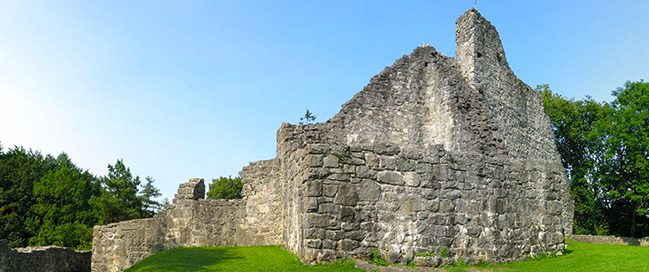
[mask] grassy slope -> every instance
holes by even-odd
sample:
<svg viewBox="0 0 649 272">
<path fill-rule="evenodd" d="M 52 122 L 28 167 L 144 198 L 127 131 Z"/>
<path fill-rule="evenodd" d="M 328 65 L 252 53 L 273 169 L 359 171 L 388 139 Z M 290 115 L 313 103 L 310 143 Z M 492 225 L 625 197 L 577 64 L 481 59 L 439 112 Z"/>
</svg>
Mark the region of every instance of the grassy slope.
<svg viewBox="0 0 649 272">
<path fill-rule="evenodd" d="M 127 271 L 131 272 L 140 271 L 300 271 L 362 271 L 354 268 L 353 261 L 343 261 L 327 265 L 311 266 L 305 266 L 300 263 L 296 256 L 278 246 L 262 246 L 260 247 L 223 247 L 181 248 L 162 252 L 143 260 Z M 542 258 L 534 260 L 504 264 L 459 267 L 447 268 L 451 271 L 583 271 L 591 272 L 608 271 L 649 271 L 649 247 L 591 244 L 568 241 L 568 251 L 564 256 Z"/>
<path fill-rule="evenodd" d="M 191 271 L 309 271 L 363 271 L 358 269 L 354 268 L 354 262 L 347 260 L 325 265 L 311 266 L 306 266 L 301 263 L 295 255 L 285 250 L 279 246 L 258 246 L 256 247 L 223 247 L 179 248 L 166 251 L 156 254 L 138 263 L 126 271 L 128 272 L 145 271 L 176 271 L 180 272 Z"/>
</svg>

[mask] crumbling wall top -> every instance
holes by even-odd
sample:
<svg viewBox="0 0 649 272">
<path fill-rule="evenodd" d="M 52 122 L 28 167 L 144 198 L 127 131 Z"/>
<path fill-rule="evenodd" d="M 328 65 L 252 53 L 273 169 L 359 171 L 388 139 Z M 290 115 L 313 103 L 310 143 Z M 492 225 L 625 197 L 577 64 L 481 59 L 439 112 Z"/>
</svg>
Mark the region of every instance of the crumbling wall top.
<svg viewBox="0 0 649 272">
<path fill-rule="evenodd" d="M 204 199 L 206 194 L 205 188 L 204 179 L 200 178 L 192 178 L 186 183 L 181 184 L 174 198 L 174 204 L 179 200 L 195 200 Z"/>
</svg>

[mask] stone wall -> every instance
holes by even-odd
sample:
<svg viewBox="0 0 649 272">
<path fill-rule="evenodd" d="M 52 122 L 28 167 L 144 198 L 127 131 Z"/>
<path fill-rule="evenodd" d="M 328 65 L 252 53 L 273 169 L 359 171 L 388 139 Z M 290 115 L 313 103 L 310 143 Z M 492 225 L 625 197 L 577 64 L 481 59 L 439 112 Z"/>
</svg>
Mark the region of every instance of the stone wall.
<svg viewBox="0 0 649 272">
<path fill-rule="evenodd" d="M 440 145 L 425 149 L 410 149 L 391 144 L 381 143 L 365 146 L 337 146 L 322 144 L 307 145 L 300 151 L 305 159 L 294 172 L 305 179 L 295 183 L 302 207 L 298 206 L 292 223 L 298 235 L 289 236 L 291 248 L 306 262 L 328 261 L 341 257 L 368 257 L 371 249 L 378 248 L 390 262 L 405 262 L 414 258 L 416 252 L 439 252 L 442 247 L 447 248 L 451 259 L 462 258 L 468 262 L 489 261 L 508 261 L 546 252 L 560 252 L 564 249 L 563 208 L 562 200 L 564 187 L 561 165 L 549 164 L 544 161 L 486 157 L 481 155 L 446 151 Z"/>
<path fill-rule="evenodd" d="M 220 246 L 250 244 L 249 237 L 242 225 L 246 208 L 243 200 L 205 200 L 203 196 L 188 188 L 192 188 L 197 191 L 205 192 L 203 179 L 193 179 L 186 183 L 181 185 L 173 206 L 153 218 L 126 221 L 100 226 L 95 226 L 93 236 L 92 271 L 121 271 L 131 266 L 135 263 L 159 251 L 180 246 Z"/>
<path fill-rule="evenodd" d="M 76 251 L 72 249 L 54 246 L 21 248 L 11 249 L 4 240 L 0 240 L 0 271 L 37 271 L 60 272 L 83 272 L 90 271 L 91 265 L 91 251 Z"/>
<path fill-rule="evenodd" d="M 274 159 L 254 162 L 240 170 L 240 175 L 243 185 L 243 193 L 245 205 L 245 218 L 240 227 L 245 229 L 246 237 L 245 241 L 242 240 L 240 244 L 247 245 L 261 245 L 282 244 L 284 227 L 283 224 L 284 213 L 283 198 L 283 185 L 280 181 L 278 160 Z"/>
<path fill-rule="evenodd" d="M 509 66 L 505 54 L 499 35 L 494 26 L 473 8 L 457 19 L 456 42 L 456 55 L 457 63 L 462 74 L 472 89 L 477 90 L 482 97 L 493 121 L 498 129 L 493 132 L 495 138 L 501 143 L 502 147 L 509 155 L 515 157 L 558 161 L 559 156 L 555 146 L 549 119 L 544 113 L 542 105 L 538 96 L 532 89 L 516 76 Z"/>
<path fill-rule="evenodd" d="M 161 218 L 157 217 L 156 218 L 132 220 L 100 226 L 94 226 L 93 234 L 92 271 L 121 271 L 129 267 L 138 261 L 147 257 L 156 252 L 166 249 L 165 244 L 165 235 L 163 223 Z"/>
<path fill-rule="evenodd" d="M 649 246 L 649 237 L 640 238 L 636 238 L 615 236 L 607 236 L 585 235 L 571 235 L 570 238 L 576 241 L 589 243 L 600 244 L 617 244 L 626 245 L 645 246 Z"/>
</svg>

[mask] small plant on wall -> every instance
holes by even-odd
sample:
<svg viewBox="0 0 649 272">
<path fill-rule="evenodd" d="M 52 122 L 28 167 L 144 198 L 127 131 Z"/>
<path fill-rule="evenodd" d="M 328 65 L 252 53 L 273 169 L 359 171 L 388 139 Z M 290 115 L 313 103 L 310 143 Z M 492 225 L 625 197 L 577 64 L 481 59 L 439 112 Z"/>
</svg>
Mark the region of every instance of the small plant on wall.
<svg viewBox="0 0 649 272">
<path fill-rule="evenodd" d="M 308 124 L 311 122 L 315 122 L 316 118 L 316 116 L 311 112 L 307 109 L 303 117 L 300 118 L 300 124 Z"/>
</svg>

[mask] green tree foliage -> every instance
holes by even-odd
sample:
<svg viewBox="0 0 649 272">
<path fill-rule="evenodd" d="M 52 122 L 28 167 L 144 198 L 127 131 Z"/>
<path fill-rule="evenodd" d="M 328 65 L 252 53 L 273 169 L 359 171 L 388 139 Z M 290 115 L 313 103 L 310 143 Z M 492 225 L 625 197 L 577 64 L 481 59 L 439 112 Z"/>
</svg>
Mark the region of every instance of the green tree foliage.
<svg viewBox="0 0 649 272">
<path fill-rule="evenodd" d="M 142 199 L 137 196 L 139 186 L 141 182 L 139 176 L 133 177 L 129 168 L 124 165 L 123 160 L 119 159 L 114 165 L 108 165 L 109 172 L 107 176 L 101 178 L 101 184 L 103 189 L 101 195 L 93 199 L 91 202 L 100 214 L 99 223 L 104 224 L 133 219 L 141 217 L 143 208 Z"/>
<path fill-rule="evenodd" d="M 7 240 L 10 247 L 18 247 L 27 246 L 28 241 L 32 234 L 28 230 L 25 225 L 25 219 L 30 212 L 30 208 L 34 203 L 34 198 L 32 192 L 34 183 L 40 179 L 45 173 L 56 167 L 56 162 L 54 158 L 50 156 L 44 156 L 37 152 L 25 149 L 21 147 L 14 147 L 5 152 L 0 150 L 0 237 Z"/>
<path fill-rule="evenodd" d="M 103 224 L 123 220 L 151 216 L 158 204 L 154 199 L 161 194 L 153 185 L 154 179 L 147 177 L 146 182 L 138 192 L 140 181 L 138 177 L 133 178 L 128 168 L 119 159 L 115 165 L 109 165 L 109 176 L 99 178 L 73 164 L 67 154 L 61 154 L 55 158 L 49 155 L 44 156 L 37 152 L 18 147 L 5 150 L 0 144 L 0 239 L 6 239 L 10 247 L 22 247 L 30 245 L 55 245 L 87 249 L 91 248 L 92 238 L 92 227 L 97 224 Z"/>
<path fill-rule="evenodd" d="M 146 183 L 142 186 L 139 197 L 140 197 L 142 204 L 142 217 L 152 217 L 162 208 L 162 204 L 154 199 L 161 196 L 160 191 L 152 184 L 156 181 L 151 177 L 147 176 L 145 179 Z"/>
<path fill-rule="evenodd" d="M 242 183 L 240 177 L 229 177 L 220 177 L 216 179 L 213 179 L 212 183 L 209 184 L 209 190 L 207 194 L 207 198 L 212 199 L 237 199 L 242 198 Z"/>
<path fill-rule="evenodd" d="M 34 203 L 31 207 L 31 212 L 26 221 L 26 227 L 33 235 L 29 240 L 29 245 L 53 245 L 91 249 L 92 233 L 92 227 L 97 221 L 97 214 L 89 203 L 90 198 L 100 194 L 100 187 L 98 182 L 92 174 L 79 168 L 72 163 L 66 154 L 61 154 L 56 159 L 57 167 L 44 174 L 39 180 L 34 183 L 33 190 Z"/>
<path fill-rule="evenodd" d="M 616 99 L 608 105 L 608 114 L 600 121 L 599 128 L 603 133 L 602 141 L 605 149 L 604 157 L 600 167 L 601 177 L 611 206 L 610 221 L 610 228 L 617 234 L 632 236 L 640 236 L 649 235 L 649 221 L 647 217 L 649 206 L 649 83 L 639 82 L 627 82 L 624 87 L 612 92 Z"/>
<path fill-rule="evenodd" d="M 552 129 L 555 135 L 556 145 L 561 156 L 562 163 L 569 179 L 571 192 L 575 202 L 574 225 L 574 232 L 578 234 L 595 234 L 605 221 L 603 211 L 599 180 L 593 177 L 597 175 L 595 166 L 602 154 L 596 123 L 601 119 L 604 112 L 604 106 L 589 97 L 578 101 L 566 99 L 557 94 L 552 93 L 548 85 L 541 85 L 536 88 L 543 100 L 544 108 L 551 120 Z"/>
<path fill-rule="evenodd" d="M 165 211 L 169 208 L 170 208 L 172 204 L 169 198 L 165 197 L 160 203 L 160 208 L 156 211 L 159 215 L 159 213 L 163 213 Z"/>
<path fill-rule="evenodd" d="M 576 233 L 601 234 L 608 233 L 625 236 L 649 236 L 649 222 L 646 211 L 649 207 L 649 150 L 649 84 L 642 82 L 629 83 L 612 93 L 617 98 L 611 103 L 599 103 L 588 97 L 583 100 L 569 100 L 552 93 L 547 85 L 538 86 L 537 90 L 543 99 L 545 110 L 552 122 L 552 127 L 561 158 L 570 182 L 571 192 L 575 200 L 575 218 L 574 227 Z"/>
</svg>

